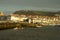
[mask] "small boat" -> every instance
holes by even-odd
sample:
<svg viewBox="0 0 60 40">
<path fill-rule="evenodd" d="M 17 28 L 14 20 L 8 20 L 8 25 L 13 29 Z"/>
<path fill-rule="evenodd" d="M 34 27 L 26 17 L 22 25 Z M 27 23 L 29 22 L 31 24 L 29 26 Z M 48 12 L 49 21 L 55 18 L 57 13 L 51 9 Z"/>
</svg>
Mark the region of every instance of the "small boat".
<svg viewBox="0 0 60 40">
<path fill-rule="evenodd" d="M 35 26 L 38 27 L 43 27 L 41 26 Z"/>
<path fill-rule="evenodd" d="M 23 28 L 16 27 L 13 29 L 16 30 L 25 29 L 22 27 Z"/>
</svg>

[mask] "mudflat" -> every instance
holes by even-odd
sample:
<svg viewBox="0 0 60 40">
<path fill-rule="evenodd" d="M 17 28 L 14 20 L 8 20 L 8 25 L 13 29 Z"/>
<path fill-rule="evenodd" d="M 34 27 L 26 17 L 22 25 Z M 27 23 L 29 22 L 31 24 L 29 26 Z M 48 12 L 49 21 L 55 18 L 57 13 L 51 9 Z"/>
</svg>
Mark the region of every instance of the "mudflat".
<svg viewBox="0 0 60 40">
<path fill-rule="evenodd" d="M 44 27 L 40 28 L 29 28 L 21 30 L 12 30 L 14 29 L 2 30 L 0 32 L 0 40 L 60 40 L 60 27 Z"/>
</svg>

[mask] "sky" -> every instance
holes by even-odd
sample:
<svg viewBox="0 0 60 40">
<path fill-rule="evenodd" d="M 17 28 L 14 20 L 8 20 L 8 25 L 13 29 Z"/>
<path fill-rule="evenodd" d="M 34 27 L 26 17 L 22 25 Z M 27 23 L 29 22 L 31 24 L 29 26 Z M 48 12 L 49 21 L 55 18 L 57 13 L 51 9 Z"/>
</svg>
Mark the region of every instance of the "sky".
<svg viewBox="0 0 60 40">
<path fill-rule="evenodd" d="M 34 10 L 47 11 L 60 11 L 60 0 L 0 0 L 0 11 L 7 12 L 7 13 L 10 12 L 14 12 L 20 10 Z"/>
</svg>

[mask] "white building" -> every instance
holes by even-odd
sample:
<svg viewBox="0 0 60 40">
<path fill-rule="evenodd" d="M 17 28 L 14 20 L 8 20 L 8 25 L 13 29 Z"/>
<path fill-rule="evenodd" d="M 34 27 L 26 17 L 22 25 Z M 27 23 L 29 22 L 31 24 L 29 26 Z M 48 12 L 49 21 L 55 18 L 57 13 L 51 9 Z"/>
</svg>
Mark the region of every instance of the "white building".
<svg viewBox="0 0 60 40">
<path fill-rule="evenodd" d="M 23 21 L 27 19 L 27 17 L 20 17 L 14 16 L 10 16 L 10 19 L 9 20 L 16 22 L 18 22 Z"/>
</svg>

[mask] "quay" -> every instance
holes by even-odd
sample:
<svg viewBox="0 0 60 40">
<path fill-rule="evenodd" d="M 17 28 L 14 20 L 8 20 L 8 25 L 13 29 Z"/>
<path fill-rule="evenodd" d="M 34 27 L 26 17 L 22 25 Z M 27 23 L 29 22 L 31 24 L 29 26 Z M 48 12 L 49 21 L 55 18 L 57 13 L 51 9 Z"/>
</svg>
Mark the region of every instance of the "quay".
<svg viewBox="0 0 60 40">
<path fill-rule="evenodd" d="M 4 29 L 13 29 L 13 28 L 16 28 L 16 29 L 22 29 L 23 28 L 24 29 L 24 28 L 39 28 L 39 27 L 44 27 L 44 26 L 54 26 L 51 24 L 51 25 L 43 25 L 43 24 L 39 24 L 39 23 L 38 24 L 34 24 L 34 23 L 28 23 L 28 22 L 2 22 L 2 23 L 0 23 L 0 30 L 4 30 Z M 55 25 L 54 25 L 55 26 Z"/>
<path fill-rule="evenodd" d="M 0 23 L 0 30 L 8 29 L 17 28 L 15 27 L 19 28 L 23 28 L 21 27 L 26 28 L 35 28 L 37 26 L 35 24 L 31 24 L 23 22 L 19 23 L 11 23 L 5 22 L 7 23 Z"/>
</svg>

